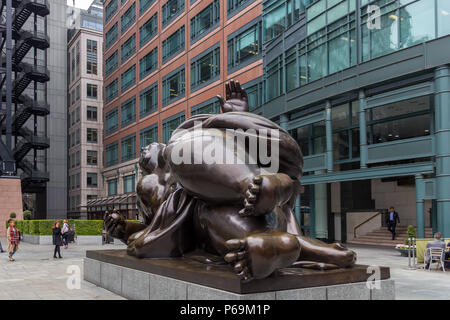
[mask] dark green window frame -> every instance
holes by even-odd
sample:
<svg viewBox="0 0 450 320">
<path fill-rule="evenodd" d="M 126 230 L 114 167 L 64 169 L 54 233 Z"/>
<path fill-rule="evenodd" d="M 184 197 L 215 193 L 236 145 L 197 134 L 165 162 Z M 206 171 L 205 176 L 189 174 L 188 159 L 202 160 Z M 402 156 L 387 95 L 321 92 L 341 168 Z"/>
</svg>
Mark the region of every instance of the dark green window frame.
<svg viewBox="0 0 450 320">
<path fill-rule="evenodd" d="M 118 191 L 118 180 L 119 179 L 115 178 L 107 181 L 107 185 L 108 195 L 109 196 L 117 195 Z"/>
<path fill-rule="evenodd" d="M 158 83 L 156 82 L 151 85 L 145 89 L 140 92 L 140 99 L 139 103 L 140 109 L 140 118 L 144 117 L 145 116 L 158 110 Z"/>
<path fill-rule="evenodd" d="M 110 102 L 118 96 L 118 78 L 117 78 L 105 87 L 105 102 L 108 103 Z"/>
<path fill-rule="evenodd" d="M 191 18 L 190 25 L 191 26 L 190 31 L 190 35 L 191 43 L 195 42 L 202 37 L 207 34 L 216 27 L 218 26 L 220 19 L 220 4 L 219 0 L 214 0 L 213 2 L 201 11 L 195 16 Z"/>
<path fill-rule="evenodd" d="M 131 98 L 122 103 L 121 108 L 121 128 L 123 128 L 136 121 L 136 98 L 135 96 Z"/>
<path fill-rule="evenodd" d="M 105 37 L 105 48 L 106 50 L 110 48 L 118 39 L 118 22 L 117 22 L 106 32 Z"/>
<path fill-rule="evenodd" d="M 213 98 L 191 108 L 191 116 L 202 114 L 219 114 L 220 112 L 220 105 L 219 101 L 215 98 Z"/>
<path fill-rule="evenodd" d="M 122 93 L 129 89 L 131 87 L 136 83 L 136 66 L 135 64 L 121 74 L 121 91 Z"/>
<path fill-rule="evenodd" d="M 284 93 L 283 82 L 283 61 L 282 56 L 279 56 L 267 64 L 268 65 L 264 68 L 265 80 L 265 101 L 269 101 L 279 96 Z"/>
<path fill-rule="evenodd" d="M 262 105 L 264 100 L 263 93 L 263 89 L 264 83 L 262 79 L 258 78 L 253 80 L 242 85 L 242 86 L 246 91 L 248 97 L 249 111 L 252 111 L 258 108 Z"/>
<path fill-rule="evenodd" d="M 110 19 L 114 16 L 117 11 L 118 7 L 118 0 L 111 0 L 105 8 L 105 24 L 107 24 Z"/>
<path fill-rule="evenodd" d="M 157 124 L 154 124 L 140 131 L 140 147 L 141 149 L 154 142 L 158 142 L 158 128 Z"/>
<path fill-rule="evenodd" d="M 124 176 L 123 179 L 123 192 L 124 194 L 131 193 L 136 191 L 136 181 L 135 183 L 136 178 L 135 174 L 130 174 L 132 175 Z"/>
<path fill-rule="evenodd" d="M 118 143 L 117 141 L 107 145 L 105 151 L 105 166 L 108 167 L 118 164 Z"/>
<path fill-rule="evenodd" d="M 136 33 L 135 33 L 127 39 L 121 46 L 121 62 L 122 64 L 127 60 L 133 55 L 135 54 L 136 50 Z"/>
<path fill-rule="evenodd" d="M 163 120 L 163 143 L 167 143 L 169 140 L 173 132 L 179 125 L 185 121 L 185 116 L 184 111 L 171 117 Z"/>
<path fill-rule="evenodd" d="M 105 76 L 107 76 L 114 72 L 118 67 L 118 50 L 117 50 L 107 58 L 105 62 Z"/>
<path fill-rule="evenodd" d="M 162 46 L 162 59 L 163 63 L 165 63 L 173 57 L 184 50 L 185 46 L 185 26 L 183 25 L 182 27 L 177 30 L 163 41 Z"/>
<path fill-rule="evenodd" d="M 107 136 L 118 130 L 118 109 L 116 106 L 114 109 L 106 113 L 105 120 L 105 132 Z"/>
<path fill-rule="evenodd" d="M 262 50 L 261 31 L 261 23 L 260 21 L 256 23 L 252 22 L 244 31 L 237 33 L 239 34 L 234 33 L 228 37 L 227 46 L 227 57 L 228 73 L 236 70 L 250 63 L 259 59 Z"/>
<path fill-rule="evenodd" d="M 141 48 L 152 39 L 157 35 L 158 25 L 157 21 L 158 17 L 158 13 L 156 13 L 148 19 L 139 29 L 139 40 L 140 48 Z"/>
<path fill-rule="evenodd" d="M 140 16 L 144 14 L 147 10 L 147 9 L 151 7 L 154 2 L 155 4 L 155 0 L 139 0 L 139 14 Z"/>
<path fill-rule="evenodd" d="M 166 106 L 184 97 L 185 95 L 185 68 L 183 65 L 182 67 L 165 76 L 162 81 L 163 91 L 163 106 Z"/>
<path fill-rule="evenodd" d="M 121 139 L 121 163 L 126 162 L 132 160 L 136 158 L 136 135 L 135 133 L 131 135 Z"/>
<path fill-rule="evenodd" d="M 158 55 L 158 47 L 156 47 L 153 49 L 143 57 L 139 60 L 139 79 L 141 80 L 151 73 L 157 69 Z"/>
<path fill-rule="evenodd" d="M 87 150 L 86 155 L 86 163 L 87 165 L 96 166 L 98 165 L 98 151 L 94 150 Z"/>
<path fill-rule="evenodd" d="M 196 57 L 191 60 L 191 91 L 194 91 L 219 79 L 220 77 L 220 44 L 218 44 L 213 47 L 209 49 L 205 52 Z"/>
<path fill-rule="evenodd" d="M 183 0 L 168 0 L 162 7 L 161 16 L 162 14 L 162 25 L 163 29 L 166 26 L 184 11 L 185 7 L 185 1 Z"/>
<path fill-rule="evenodd" d="M 90 188 L 97 188 L 98 186 L 98 174 L 96 173 L 87 172 L 87 181 L 86 179 L 87 187 Z"/>
<path fill-rule="evenodd" d="M 121 34 L 124 34 L 131 26 L 136 20 L 136 3 L 134 2 L 121 17 Z"/>
</svg>

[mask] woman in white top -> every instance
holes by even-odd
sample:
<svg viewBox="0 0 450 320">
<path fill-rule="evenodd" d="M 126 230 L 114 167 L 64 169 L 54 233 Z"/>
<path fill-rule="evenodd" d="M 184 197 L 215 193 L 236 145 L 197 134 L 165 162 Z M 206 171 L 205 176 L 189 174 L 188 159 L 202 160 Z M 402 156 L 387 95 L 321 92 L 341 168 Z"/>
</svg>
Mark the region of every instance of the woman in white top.
<svg viewBox="0 0 450 320">
<path fill-rule="evenodd" d="M 67 249 L 68 247 L 68 237 L 69 227 L 67 222 L 68 222 L 67 220 L 63 220 L 63 226 L 61 231 L 64 243 L 64 248 Z"/>
</svg>

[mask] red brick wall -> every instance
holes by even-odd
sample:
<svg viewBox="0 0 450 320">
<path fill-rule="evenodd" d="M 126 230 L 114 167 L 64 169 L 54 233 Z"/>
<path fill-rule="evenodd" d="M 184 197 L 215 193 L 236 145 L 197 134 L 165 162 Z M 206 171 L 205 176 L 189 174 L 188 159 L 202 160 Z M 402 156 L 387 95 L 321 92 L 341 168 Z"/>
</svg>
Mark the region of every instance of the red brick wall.
<svg viewBox="0 0 450 320">
<path fill-rule="evenodd" d="M 10 213 L 15 212 L 17 217 L 15 219 L 23 219 L 22 195 L 21 186 L 21 181 L 17 178 L 13 179 L 5 178 L 0 178 L 0 236 L 5 237 L 6 233 L 5 223 L 9 219 Z"/>
</svg>

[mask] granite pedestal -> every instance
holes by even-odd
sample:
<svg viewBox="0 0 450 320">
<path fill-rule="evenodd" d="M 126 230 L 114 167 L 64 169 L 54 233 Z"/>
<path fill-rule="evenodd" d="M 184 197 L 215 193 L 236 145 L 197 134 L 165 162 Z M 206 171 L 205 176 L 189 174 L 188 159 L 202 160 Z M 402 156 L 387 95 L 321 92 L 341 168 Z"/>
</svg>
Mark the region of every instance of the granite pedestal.
<svg viewBox="0 0 450 320">
<path fill-rule="evenodd" d="M 302 268 L 289 268 L 281 269 L 268 278 L 245 283 L 241 282 L 228 265 L 208 265 L 186 258 L 160 259 L 140 259 L 127 255 L 125 250 L 102 250 L 98 251 L 87 251 L 84 261 L 84 279 L 106 289 L 129 299 L 160 299 L 211 300 L 221 299 L 244 300 L 258 299 L 281 300 L 295 299 L 300 300 L 333 300 L 347 299 L 370 300 L 387 299 L 391 300 L 395 298 L 394 281 L 390 279 L 389 267 L 379 267 L 378 280 L 372 287 L 367 285 L 367 281 L 373 272 L 368 273 L 367 266 L 357 265 L 353 268 L 322 271 Z"/>
</svg>

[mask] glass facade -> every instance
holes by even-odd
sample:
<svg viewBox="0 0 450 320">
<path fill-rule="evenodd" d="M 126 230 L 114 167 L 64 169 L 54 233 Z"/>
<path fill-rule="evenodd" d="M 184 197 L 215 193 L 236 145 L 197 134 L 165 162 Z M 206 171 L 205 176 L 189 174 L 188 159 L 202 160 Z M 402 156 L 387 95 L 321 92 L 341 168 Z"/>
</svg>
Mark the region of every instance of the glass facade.
<svg viewBox="0 0 450 320">
<path fill-rule="evenodd" d="M 136 51 L 136 35 L 135 33 L 127 39 L 121 46 L 121 62 L 122 64 L 132 56 Z"/>
<path fill-rule="evenodd" d="M 359 120 L 358 112 L 359 110 L 359 104 L 358 100 L 353 102 L 331 107 L 331 111 L 333 136 L 332 135 L 333 145 L 333 160 L 338 163 L 342 161 L 359 161 L 360 151 L 360 143 Z"/>
<path fill-rule="evenodd" d="M 158 84 L 159 83 L 155 82 L 147 88 L 141 91 L 140 94 L 139 107 L 140 105 L 140 116 L 141 118 L 150 113 L 157 111 L 158 107 Z"/>
<path fill-rule="evenodd" d="M 260 79 L 256 84 L 250 84 L 252 85 L 244 84 L 243 86 L 246 91 L 248 97 L 249 111 L 252 111 L 258 108 L 262 105 L 263 101 L 263 83 Z"/>
<path fill-rule="evenodd" d="M 199 38 L 205 34 L 218 24 L 220 19 L 220 4 L 219 0 L 215 0 L 199 13 L 191 19 L 191 31 L 190 37 L 191 41 Z"/>
<path fill-rule="evenodd" d="M 169 140 L 173 132 L 179 125 L 185 121 L 185 116 L 184 112 L 183 112 L 167 119 L 163 120 L 163 143 L 167 143 Z"/>
<path fill-rule="evenodd" d="M 162 26 L 164 27 L 170 23 L 173 19 L 184 11 L 185 0 L 168 0 L 162 7 Z"/>
<path fill-rule="evenodd" d="M 249 4 L 255 0 L 227 0 L 227 12 L 229 15 L 242 9 Z"/>
<path fill-rule="evenodd" d="M 163 93 L 163 107 L 185 96 L 185 71 L 184 67 L 173 74 L 167 76 L 163 78 L 162 84 L 163 90 L 162 95 Z"/>
<path fill-rule="evenodd" d="M 257 23 L 243 32 L 239 34 L 228 40 L 227 49 L 227 60 L 228 69 L 232 69 L 247 61 L 252 61 L 258 57 L 260 53 L 261 49 L 261 23 Z"/>
<path fill-rule="evenodd" d="M 326 151 L 326 134 L 325 121 L 320 121 L 315 123 L 307 125 L 294 129 L 289 132 L 299 145 L 301 149 L 303 156 L 307 156 L 325 153 Z"/>
<path fill-rule="evenodd" d="M 118 109 L 117 107 L 115 108 L 107 113 L 106 112 L 105 121 L 106 119 L 105 129 L 106 135 L 108 135 L 114 132 L 118 129 Z"/>
<path fill-rule="evenodd" d="M 132 135 L 122 139 L 121 142 L 121 162 L 125 162 L 136 158 L 136 135 L 134 134 Z"/>
<path fill-rule="evenodd" d="M 136 121 L 136 99 L 137 98 L 133 97 L 122 103 L 121 108 L 121 126 L 122 128 Z"/>
<path fill-rule="evenodd" d="M 105 76 L 107 76 L 117 69 L 118 65 L 118 50 L 117 50 L 107 58 L 105 62 Z"/>
<path fill-rule="evenodd" d="M 139 0 L 139 15 L 140 15 L 144 14 L 149 7 L 154 3 L 155 3 L 155 0 Z"/>
<path fill-rule="evenodd" d="M 184 24 L 181 28 L 176 31 L 166 39 L 162 41 L 162 55 L 163 63 L 167 62 L 170 58 L 174 56 L 180 52 L 184 50 L 185 44 L 185 29 Z"/>
<path fill-rule="evenodd" d="M 155 14 L 148 19 L 145 23 L 144 25 L 139 28 L 139 39 L 140 47 L 142 47 L 152 39 L 157 33 L 157 18 L 158 16 L 156 12 Z"/>
<path fill-rule="evenodd" d="M 135 22 L 136 18 L 136 3 L 134 2 L 121 17 L 121 34 L 122 34 L 128 30 L 131 25 Z"/>
<path fill-rule="evenodd" d="M 200 107 L 195 106 L 191 108 L 191 116 L 197 115 L 200 114 L 219 114 L 220 112 L 220 103 L 217 101 L 213 101 L 215 102 L 211 102 L 205 105 L 199 106 Z"/>
<path fill-rule="evenodd" d="M 125 91 L 136 83 L 136 65 L 133 65 L 123 73 L 121 75 L 121 91 L 122 93 L 125 92 Z"/>
<path fill-rule="evenodd" d="M 117 41 L 118 37 L 118 24 L 117 22 L 106 32 L 105 37 L 105 49 L 107 50 L 109 48 Z"/>
<path fill-rule="evenodd" d="M 200 57 L 195 57 L 191 63 L 191 90 L 193 90 L 201 86 L 201 85 L 209 83 L 219 78 L 220 74 L 220 47 L 218 47 Z"/>
<path fill-rule="evenodd" d="M 112 166 L 118 163 L 118 145 L 117 141 L 106 146 L 105 153 L 105 163 L 106 167 Z"/>
<path fill-rule="evenodd" d="M 139 60 L 139 66 L 140 80 L 141 80 L 151 73 L 156 70 L 157 66 L 157 61 L 158 57 L 157 52 L 158 54 L 158 47 L 153 48 L 149 53 Z"/>
<path fill-rule="evenodd" d="M 136 191 L 135 175 L 133 174 L 131 175 L 130 175 L 123 177 L 123 193 L 131 193 Z"/>
<path fill-rule="evenodd" d="M 117 179 L 112 179 L 107 181 L 108 195 L 109 196 L 117 195 L 118 189 L 118 179 L 116 178 Z"/>
<path fill-rule="evenodd" d="M 118 0 L 111 0 L 105 8 L 105 24 L 112 18 L 117 11 L 118 7 Z"/>
<path fill-rule="evenodd" d="M 155 124 L 151 126 L 144 129 L 140 131 L 140 148 L 143 148 L 150 144 L 154 142 L 158 142 L 158 128 L 157 124 Z"/>
<path fill-rule="evenodd" d="M 114 99 L 118 96 L 118 79 L 115 79 L 115 80 L 105 87 L 105 102 L 108 103 Z"/>
</svg>

